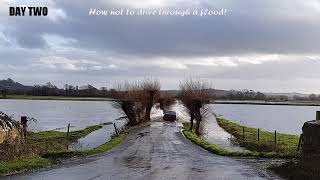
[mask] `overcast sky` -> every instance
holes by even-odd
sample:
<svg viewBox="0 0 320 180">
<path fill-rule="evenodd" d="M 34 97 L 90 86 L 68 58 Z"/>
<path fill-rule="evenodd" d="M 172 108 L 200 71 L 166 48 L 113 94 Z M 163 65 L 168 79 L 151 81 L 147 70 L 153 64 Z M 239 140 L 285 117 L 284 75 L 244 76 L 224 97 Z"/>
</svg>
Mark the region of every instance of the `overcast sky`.
<svg viewBox="0 0 320 180">
<path fill-rule="evenodd" d="M 250 0 L 147 0 L 95 0 L 89 1 L 67 0 L 34 0 L 22 1 L 0 0 L 0 79 L 10 78 L 28 85 L 43 84 L 49 81 L 61 87 L 65 84 L 88 84 L 111 87 L 115 82 L 122 82 L 126 80 L 137 80 L 146 77 L 158 78 L 162 83 L 162 89 L 177 89 L 180 81 L 187 77 L 192 76 L 211 82 L 217 89 L 251 89 L 267 92 L 291 92 L 320 93 L 320 1 L 316 0 L 303 1 L 299 0 L 268 0 L 264 1 Z M 166 16 L 141 17 L 135 16 L 112 17 L 108 16 L 88 16 L 89 8 L 106 9 L 131 8 L 170 9 L 228 9 L 227 14 L 223 16 L 192 17 Z M 18 5 L 37 6 L 49 6 L 49 17 L 8 17 L 9 7 Z"/>
</svg>

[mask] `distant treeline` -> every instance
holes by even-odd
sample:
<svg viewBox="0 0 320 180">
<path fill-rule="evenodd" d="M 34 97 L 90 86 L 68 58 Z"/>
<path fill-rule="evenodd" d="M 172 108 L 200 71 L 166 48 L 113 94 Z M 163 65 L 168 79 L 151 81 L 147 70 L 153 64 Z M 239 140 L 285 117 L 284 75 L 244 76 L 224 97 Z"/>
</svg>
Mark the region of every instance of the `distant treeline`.
<svg viewBox="0 0 320 180">
<path fill-rule="evenodd" d="M 77 86 L 70 85 L 66 84 L 63 89 L 59 88 L 51 83 L 49 82 L 48 84 L 42 85 L 26 86 L 23 88 L 19 88 L 15 89 L 11 88 L 0 88 L 2 96 L 13 95 L 21 95 L 42 96 L 60 96 L 81 97 L 111 97 L 112 92 L 114 91 L 113 89 L 109 89 L 109 90 L 105 87 L 103 87 L 99 89 L 91 85 Z"/>
<path fill-rule="evenodd" d="M 97 88 L 90 84 L 81 86 L 75 85 L 65 84 L 63 88 L 59 88 L 55 85 L 49 82 L 44 85 L 25 86 L 8 78 L 7 80 L 0 80 L 0 92 L 2 96 L 11 95 L 20 95 L 43 96 L 58 96 L 81 97 L 112 97 L 116 90 L 113 88 L 109 88 L 105 87 Z M 246 89 L 240 90 L 233 90 L 227 91 L 225 90 L 207 89 L 208 93 L 212 99 L 225 100 L 250 100 L 273 101 L 283 102 L 286 101 L 320 101 L 320 95 L 312 94 L 308 96 L 301 96 L 295 95 L 291 96 L 283 95 L 269 95 L 264 93 Z M 167 91 L 161 90 L 160 93 L 164 94 L 168 94 L 173 97 L 176 97 L 179 92 L 178 90 L 171 90 Z"/>
<path fill-rule="evenodd" d="M 295 95 L 291 96 L 283 95 L 267 95 L 261 92 L 256 92 L 252 90 L 242 89 L 244 90 L 232 90 L 227 92 L 222 95 L 221 94 L 219 95 L 215 94 L 214 97 L 214 99 L 225 100 L 253 100 L 272 101 L 280 102 L 291 101 L 320 101 L 320 95 L 312 94 L 311 94 L 308 96 L 301 96 Z"/>
<path fill-rule="evenodd" d="M 232 90 L 228 92 L 224 95 L 220 96 L 215 95 L 215 99 L 233 100 L 266 100 L 267 96 L 264 94 L 260 92 L 256 92 L 252 90 L 243 89 L 245 90 L 235 91 L 237 90 Z"/>
</svg>

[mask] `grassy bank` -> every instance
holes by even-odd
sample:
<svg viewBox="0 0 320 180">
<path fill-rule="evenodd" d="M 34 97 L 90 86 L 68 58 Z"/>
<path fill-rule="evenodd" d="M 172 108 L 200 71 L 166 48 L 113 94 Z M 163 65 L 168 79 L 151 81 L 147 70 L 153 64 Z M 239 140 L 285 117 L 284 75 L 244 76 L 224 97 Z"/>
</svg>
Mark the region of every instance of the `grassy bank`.
<svg viewBox="0 0 320 180">
<path fill-rule="evenodd" d="M 107 98 L 91 97 L 76 97 L 58 96 L 36 96 L 18 95 L 9 95 L 5 97 L 1 96 L 0 95 L 0 99 L 12 99 L 29 100 L 58 100 L 75 101 L 112 101 L 112 99 L 111 98 Z"/>
<path fill-rule="evenodd" d="M 38 156 L 33 157 L 28 159 L 23 159 L 7 162 L 0 162 L 0 175 L 5 175 L 22 172 L 28 171 L 40 168 L 45 168 L 49 166 L 51 164 L 49 160 Z"/>
<path fill-rule="evenodd" d="M 91 126 L 79 131 L 74 131 L 69 133 L 69 139 L 67 139 L 67 133 L 63 132 L 53 131 L 47 131 L 35 133 L 30 133 L 28 137 L 27 142 L 28 146 L 26 147 L 31 154 L 27 154 L 32 158 L 20 158 L 16 160 L 12 161 L 0 162 L 0 175 L 4 175 L 27 171 L 39 168 L 44 168 L 49 166 L 53 163 L 55 163 L 57 159 L 68 158 L 76 156 L 80 156 L 91 155 L 108 151 L 122 142 L 126 139 L 126 133 L 122 133 L 119 137 L 113 137 L 110 141 L 92 150 L 78 151 L 68 151 L 67 147 L 79 139 L 86 136 L 92 132 L 102 128 L 104 126 L 98 125 L 94 126 Z"/>
<path fill-rule="evenodd" d="M 269 132 L 260 130 L 260 137 L 258 142 L 258 129 L 249 127 L 244 127 L 245 133 L 243 137 L 243 126 L 220 117 L 218 116 L 217 121 L 220 127 L 224 129 L 235 137 L 236 141 L 240 146 L 252 151 L 263 152 L 271 152 L 283 154 L 294 157 L 299 155 L 299 152 L 297 152 L 297 148 L 299 141 L 299 136 L 277 133 L 277 138 L 275 144 L 275 136 L 274 132 Z"/>
<path fill-rule="evenodd" d="M 297 162 L 292 161 L 290 162 L 289 162 L 281 164 L 275 164 L 268 168 L 269 169 L 273 171 L 279 175 L 287 179 L 294 180 L 319 180 L 320 178 L 320 168 L 318 167 L 307 167 L 302 164 L 302 163 L 297 161 Z"/>
<path fill-rule="evenodd" d="M 198 136 L 194 133 L 188 130 L 184 130 L 183 133 L 187 139 L 200 146 L 208 151 L 218 155 L 224 156 L 237 157 L 260 158 L 290 158 L 294 157 L 290 154 L 283 153 L 269 152 L 245 151 L 247 152 L 230 151 L 223 148 L 215 144 L 211 144 L 200 137 Z"/>
</svg>

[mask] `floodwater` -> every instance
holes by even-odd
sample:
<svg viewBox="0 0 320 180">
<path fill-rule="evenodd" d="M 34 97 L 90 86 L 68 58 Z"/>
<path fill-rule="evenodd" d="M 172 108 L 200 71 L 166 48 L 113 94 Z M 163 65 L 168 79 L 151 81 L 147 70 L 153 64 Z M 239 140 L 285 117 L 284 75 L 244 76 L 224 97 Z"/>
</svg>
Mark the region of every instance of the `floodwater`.
<svg viewBox="0 0 320 180">
<path fill-rule="evenodd" d="M 105 143 L 111 140 L 112 136 L 116 134 L 115 131 L 114 125 L 112 124 L 108 125 L 103 125 L 103 128 L 99 129 L 100 130 L 95 131 L 84 137 L 79 139 L 76 143 L 72 144 L 69 148 L 69 150 L 90 150 L 96 148 Z M 121 121 L 117 121 L 116 126 L 119 132 L 120 130 L 121 132 L 121 128 L 125 126 L 126 122 L 127 121 L 122 120 Z"/>
<path fill-rule="evenodd" d="M 66 101 L 58 100 L 60 101 L 48 100 L 0 100 L 0 111 L 1 111 L 9 115 L 13 115 L 16 120 L 19 121 L 21 116 L 26 116 L 34 118 L 38 120 L 36 122 L 32 122 L 28 125 L 30 130 L 35 131 L 53 130 L 66 131 L 66 128 L 69 122 L 71 125 L 71 130 L 78 130 L 83 129 L 88 126 L 101 124 L 107 122 L 118 122 L 114 120 L 121 116 L 120 111 L 112 107 L 112 102 L 108 101 Z"/>
<path fill-rule="evenodd" d="M 203 119 L 202 128 L 202 135 L 204 139 L 210 143 L 215 144 L 226 149 L 230 151 L 246 151 L 246 149 L 241 147 L 237 144 L 235 143 L 234 138 L 234 137 L 219 126 L 214 115 L 210 113 L 211 114 L 205 115 L 207 116 Z"/>
<path fill-rule="evenodd" d="M 214 179 L 281 179 L 265 168 L 257 165 L 258 160 L 254 160 L 238 159 L 214 155 L 204 150 L 183 137 L 181 132 L 182 124 L 187 118 L 186 114 L 182 111 L 183 108 L 178 102 L 170 108 L 177 111 L 178 119 L 179 122 L 161 122 L 162 112 L 153 108 L 152 115 L 153 121 L 150 126 L 132 130 L 126 141 L 107 153 L 86 157 L 88 158 L 67 162 L 64 164 L 32 173 L 21 174 L 5 177 L 3 179 L 48 179 L 76 179 L 80 180 L 97 179 L 153 179 L 157 180 L 162 179 L 197 179 L 201 180 Z M 100 130 L 94 132 L 79 141 L 80 149 L 91 149 L 99 145 L 91 143 L 100 138 L 106 140 L 103 136 L 112 131 L 113 125 L 107 125 Z"/>
<path fill-rule="evenodd" d="M 202 128 L 201 126 L 202 132 L 202 137 L 207 141 L 210 143 L 218 145 L 223 148 L 232 151 L 246 151 L 246 149 L 239 146 L 233 141 L 233 136 L 228 133 L 222 128 L 219 126 L 214 115 L 211 113 L 207 113 L 202 122 Z M 183 123 L 184 122 L 190 122 L 190 117 L 187 112 L 186 108 L 181 104 L 182 103 L 178 101 L 172 105 L 169 109 L 169 110 L 174 111 L 177 113 L 177 122 Z"/>
<path fill-rule="evenodd" d="M 221 115 L 226 118 L 243 125 L 259 128 L 266 130 L 271 131 L 277 130 L 278 132 L 298 135 L 302 133 L 302 127 L 304 122 L 315 119 L 317 109 L 320 110 L 320 106 L 297 106 L 275 105 L 255 105 L 233 104 L 212 104 L 208 106 L 210 106 L 211 110 L 217 114 L 217 115 Z"/>
</svg>

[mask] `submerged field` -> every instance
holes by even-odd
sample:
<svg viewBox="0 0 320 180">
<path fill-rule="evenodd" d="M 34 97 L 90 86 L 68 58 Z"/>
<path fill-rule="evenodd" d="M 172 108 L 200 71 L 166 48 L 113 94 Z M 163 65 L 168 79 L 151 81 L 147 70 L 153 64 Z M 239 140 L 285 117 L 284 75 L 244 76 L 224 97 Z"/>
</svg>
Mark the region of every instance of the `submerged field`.
<svg viewBox="0 0 320 180">
<path fill-rule="evenodd" d="M 316 118 L 316 111 L 319 110 L 319 106 L 300 106 L 278 105 L 264 105 L 242 104 L 210 104 L 209 106 L 212 112 L 225 118 L 231 120 L 236 123 L 246 126 L 250 127 L 261 128 L 267 131 L 276 131 L 288 134 L 300 135 L 302 132 L 302 127 L 305 122 Z"/>
<path fill-rule="evenodd" d="M 250 127 L 242 126 L 238 124 L 225 119 L 221 117 L 217 117 L 217 121 L 220 127 L 221 127 L 234 136 L 236 141 L 240 146 L 244 147 L 249 150 L 253 151 L 262 152 L 273 152 L 286 154 L 291 155 L 298 155 L 297 149 L 299 142 L 299 136 L 286 134 L 277 133 L 275 138 L 275 132 L 270 132 L 262 130 L 259 131 L 259 139 L 258 136 L 258 129 Z"/>
<path fill-rule="evenodd" d="M 108 121 L 111 122 L 115 122 L 117 126 L 121 126 L 123 122 L 114 120 L 121 116 L 119 110 L 113 107 L 112 102 L 108 101 L 87 101 L 47 100 L 32 100 L 0 99 L 0 107 L 1 111 L 9 115 L 13 115 L 15 120 L 20 121 L 21 116 L 26 116 L 35 118 L 37 120 L 34 122 L 28 123 L 29 130 L 37 132 L 42 131 L 47 131 L 54 130 L 66 132 L 68 124 L 70 123 L 72 132 L 83 129 L 89 126 L 97 125 Z"/>
</svg>

